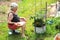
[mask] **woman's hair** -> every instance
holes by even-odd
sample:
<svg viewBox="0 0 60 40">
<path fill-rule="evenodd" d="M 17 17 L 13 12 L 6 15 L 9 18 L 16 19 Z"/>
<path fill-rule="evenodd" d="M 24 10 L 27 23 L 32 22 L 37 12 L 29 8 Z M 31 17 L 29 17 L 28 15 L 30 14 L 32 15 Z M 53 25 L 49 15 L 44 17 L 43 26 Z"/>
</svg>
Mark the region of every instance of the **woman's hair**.
<svg viewBox="0 0 60 40">
<path fill-rule="evenodd" d="M 10 4 L 11 10 L 13 10 L 13 8 L 18 7 L 18 4 L 14 2 Z"/>
</svg>

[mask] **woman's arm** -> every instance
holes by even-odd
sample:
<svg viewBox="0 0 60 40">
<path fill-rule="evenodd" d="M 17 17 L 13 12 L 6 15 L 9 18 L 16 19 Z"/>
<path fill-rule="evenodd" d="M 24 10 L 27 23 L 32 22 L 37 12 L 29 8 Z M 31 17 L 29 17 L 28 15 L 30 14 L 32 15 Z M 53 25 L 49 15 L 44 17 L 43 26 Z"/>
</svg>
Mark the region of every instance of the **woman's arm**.
<svg viewBox="0 0 60 40">
<path fill-rule="evenodd" d="M 8 23 L 10 24 L 14 24 L 16 22 L 11 22 L 11 21 L 13 18 L 13 14 L 11 12 L 8 17 Z"/>
</svg>

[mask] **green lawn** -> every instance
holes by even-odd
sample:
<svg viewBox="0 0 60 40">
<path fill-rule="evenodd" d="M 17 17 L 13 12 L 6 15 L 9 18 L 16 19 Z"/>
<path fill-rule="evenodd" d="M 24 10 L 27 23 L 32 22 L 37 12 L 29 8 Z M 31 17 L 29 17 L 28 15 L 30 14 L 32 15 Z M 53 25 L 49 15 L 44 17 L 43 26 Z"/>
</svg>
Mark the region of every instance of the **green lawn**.
<svg viewBox="0 0 60 40">
<path fill-rule="evenodd" d="M 30 20 L 30 16 L 35 15 L 35 0 L 22 0 L 22 2 L 18 2 L 19 7 L 18 8 L 18 15 L 21 17 L 25 17 L 27 21 L 26 28 L 26 29 L 25 33 L 28 38 L 21 38 L 21 35 L 10 35 L 12 36 L 8 35 L 8 31 L 7 22 L 6 21 L 2 23 L 0 23 L 0 40 L 53 40 L 55 35 L 58 31 L 55 30 L 55 24 L 56 26 L 55 22 L 57 22 L 56 19 L 56 18 L 51 19 L 55 21 L 54 22 L 53 25 L 46 24 L 47 28 L 47 29 L 46 33 L 42 34 L 35 34 L 34 30 L 34 26 L 32 25 L 33 21 L 33 19 Z M 40 0 L 36 0 L 36 12 L 40 12 L 41 8 L 45 8 L 46 4 L 44 3 L 47 1 L 48 5 L 52 4 L 50 3 L 55 3 L 57 1 L 55 0 L 51 1 L 53 0 L 43 0 L 42 1 Z M 2 10 L 6 11 L 8 7 L 7 8 L 4 4 L 3 8 L 2 5 L 0 8 L 2 8 Z M 0 20 L 6 20 L 6 17 L 4 16 L 2 17 L 0 17 Z M 50 20 L 50 18 L 47 19 Z M 42 4 L 40 3 L 43 2 Z M 18 30 L 20 30 L 19 28 Z M 5 15 L 5 14 L 4 13 L 4 15 Z"/>
</svg>

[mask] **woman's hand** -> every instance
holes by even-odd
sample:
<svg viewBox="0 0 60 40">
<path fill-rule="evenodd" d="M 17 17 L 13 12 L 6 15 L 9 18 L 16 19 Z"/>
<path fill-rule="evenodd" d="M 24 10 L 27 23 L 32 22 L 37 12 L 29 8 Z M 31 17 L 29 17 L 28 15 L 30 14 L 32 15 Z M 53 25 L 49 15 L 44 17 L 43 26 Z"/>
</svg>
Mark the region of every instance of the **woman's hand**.
<svg viewBox="0 0 60 40">
<path fill-rule="evenodd" d="M 14 23 L 14 25 L 18 25 L 18 23 Z"/>
<path fill-rule="evenodd" d="M 14 25 L 19 26 L 20 26 L 19 22 L 15 23 L 14 24 Z"/>
</svg>

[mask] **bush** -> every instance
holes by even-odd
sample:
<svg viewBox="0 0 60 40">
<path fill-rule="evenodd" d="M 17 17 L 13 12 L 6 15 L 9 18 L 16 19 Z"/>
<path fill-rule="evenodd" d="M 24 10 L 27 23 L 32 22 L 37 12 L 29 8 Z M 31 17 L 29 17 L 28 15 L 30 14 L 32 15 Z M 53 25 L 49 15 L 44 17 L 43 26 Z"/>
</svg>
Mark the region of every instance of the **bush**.
<svg viewBox="0 0 60 40">
<path fill-rule="evenodd" d="M 45 15 L 38 13 L 36 13 L 35 16 L 30 17 L 34 19 L 33 25 L 36 27 L 41 27 L 45 26 L 45 22 L 44 19 Z"/>
<path fill-rule="evenodd" d="M 45 26 L 45 24 L 43 20 L 43 19 L 36 18 L 38 19 L 34 19 L 34 23 L 33 23 L 35 27 L 41 27 Z"/>
</svg>

